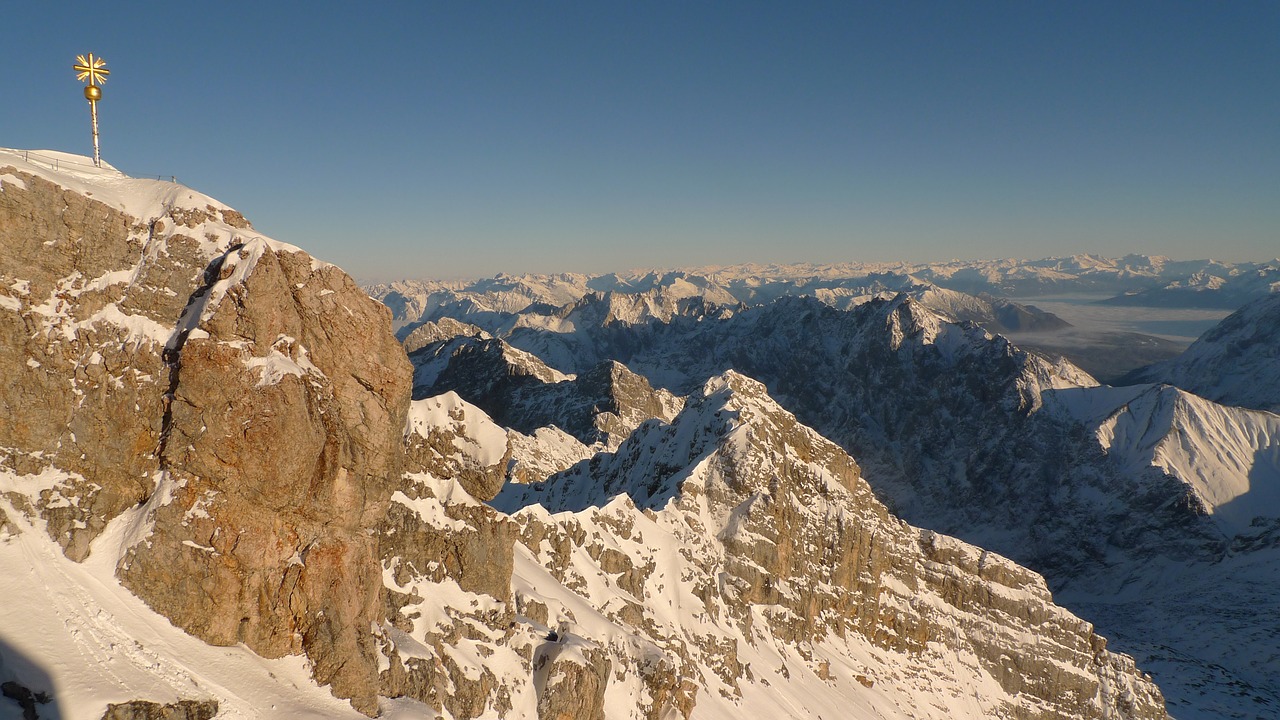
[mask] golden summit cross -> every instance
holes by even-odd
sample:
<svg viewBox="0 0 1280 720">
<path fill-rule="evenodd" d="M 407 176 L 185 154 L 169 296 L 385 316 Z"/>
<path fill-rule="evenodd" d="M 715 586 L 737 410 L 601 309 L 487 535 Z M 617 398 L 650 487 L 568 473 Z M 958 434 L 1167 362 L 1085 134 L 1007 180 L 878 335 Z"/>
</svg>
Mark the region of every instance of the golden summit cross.
<svg viewBox="0 0 1280 720">
<path fill-rule="evenodd" d="M 78 73 L 77 79 L 83 82 L 88 78 L 90 86 L 97 86 L 104 82 L 110 71 L 105 66 L 105 61 L 99 57 L 95 57 L 93 53 L 86 55 L 77 55 L 77 63 L 72 67 Z"/>
<path fill-rule="evenodd" d="M 104 60 L 90 53 L 86 55 L 78 55 L 73 70 L 77 71 L 77 79 L 83 82 L 87 79 L 88 83 L 84 91 L 84 96 L 90 102 L 94 153 L 94 164 L 100 168 L 101 162 L 99 148 L 99 140 L 96 104 L 102 95 L 100 86 L 110 74 L 110 70 L 106 69 Z"/>
</svg>

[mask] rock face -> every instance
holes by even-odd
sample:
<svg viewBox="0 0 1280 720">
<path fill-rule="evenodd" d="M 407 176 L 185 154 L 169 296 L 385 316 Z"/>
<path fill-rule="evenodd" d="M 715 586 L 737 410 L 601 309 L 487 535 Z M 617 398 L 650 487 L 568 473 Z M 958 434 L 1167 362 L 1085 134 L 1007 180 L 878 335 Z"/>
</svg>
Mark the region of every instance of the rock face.
<svg viewBox="0 0 1280 720">
<path fill-rule="evenodd" d="M 145 701 L 139 701 L 109 705 L 107 712 L 102 716 L 102 720 L 211 720 L 217 715 L 219 707 L 217 701 L 194 701 L 188 700 L 166 705 Z"/>
<path fill-rule="evenodd" d="M 406 485 L 396 496 L 378 531 L 386 588 L 384 596 L 387 621 L 380 649 L 389 667 L 381 672 L 382 694 L 390 696 L 408 696 L 460 719 L 493 714 L 514 717 L 526 716 L 522 709 L 514 711 L 529 683 L 528 655 L 516 626 L 511 581 L 515 527 L 498 513 L 474 500 L 451 481 L 441 481 L 424 474 L 420 483 Z"/>
<path fill-rule="evenodd" d="M 241 216 L 179 186 L 113 177 L 107 188 L 122 186 L 119 202 L 60 186 L 34 172 L 2 167 L 0 281 L 6 294 L 0 314 L 3 424 L 0 433 L 7 467 L 29 477 L 53 468 L 74 479 L 37 492 L 32 508 L 73 560 L 92 552 L 119 554 L 118 575 L 129 588 L 183 629 L 213 644 L 244 643 L 266 657 L 306 652 L 317 679 L 367 713 L 377 712 L 377 660 L 370 628 L 382 619 L 378 540 L 369 532 L 383 518 L 403 461 L 402 436 L 412 371 L 390 330 L 389 311 L 365 296 L 346 274 L 288 246 L 254 236 Z M 99 544 L 92 541 L 114 520 L 120 530 Z"/>
<path fill-rule="evenodd" d="M 443 318 L 435 322 L 425 322 L 413 328 L 405 337 L 402 343 L 406 352 L 412 354 L 433 343 L 451 340 L 460 336 L 471 336 L 480 339 L 487 339 L 489 335 L 478 327 L 450 318 Z"/>
<path fill-rule="evenodd" d="M 0 338 L 0 362 L 5 380 L 0 385 L 0 438 L 5 465 L 22 474 L 34 475 L 52 465 L 74 474 L 76 481 L 44 489 L 36 503 L 52 534 L 73 559 L 83 559 L 108 520 L 149 496 L 154 488 L 168 374 L 161 350 L 209 258 L 208 242 L 200 235 L 205 225 L 217 224 L 225 236 L 240 230 L 218 220 L 223 211 L 213 206 L 176 208 L 169 215 L 142 219 L 16 167 L 0 167 L 4 179 L 0 202 Z"/>
<path fill-rule="evenodd" d="M 576 649 L 561 642 L 541 650 L 534 664 L 535 673 L 544 674 L 538 701 L 538 718 L 545 720 L 605 720 L 604 697 L 609 678 L 611 664 L 605 653 L 597 649 L 590 649 L 571 659 L 561 656 L 574 653 Z"/>
<path fill-rule="evenodd" d="M 368 712 L 376 711 L 376 660 L 372 636 L 365 630 L 381 618 L 377 540 L 365 532 L 382 518 L 402 463 L 401 442 L 410 384 L 409 365 L 390 334 L 387 313 L 363 299 L 349 277 L 333 266 L 315 265 L 309 256 L 253 241 L 214 262 L 180 322 L 190 323 L 171 344 L 170 399 L 159 456 L 173 500 L 155 512 L 155 528 L 147 542 L 127 555 L 121 577 L 130 588 L 185 629 L 217 645 L 243 642 L 268 658 L 305 651 L 315 663 L 315 678 Z"/>
<path fill-rule="evenodd" d="M 405 467 L 406 474 L 428 473 L 436 477 L 454 480 L 470 495 L 482 501 L 492 500 L 504 484 L 512 457 L 511 443 L 506 430 L 496 425 L 479 409 L 461 400 L 456 394 L 448 393 L 437 397 L 413 401 L 405 434 L 405 443 L 408 460 Z"/>
<path fill-rule="evenodd" d="M 655 418 L 670 420 L 680 409 L 683 402 L 668 391 L 654 389 L 645 378 L 632 372 L 618 361 L 606 360 L 572 379 L 566 378 L 537 359 L 514 349 L 499 339 L 464 341 L 449 338 L 419 348 L 419 362 L 430 356 L 443 366 L 430 385 L 418 387 L 417 395 L 429 396 L 455 391 L 483 410 L 497 422 L 520 432 L 530 434 L 541 428 L 555 425 L 585 444 L 614 448 L 644 420 Z"/>
</svg>

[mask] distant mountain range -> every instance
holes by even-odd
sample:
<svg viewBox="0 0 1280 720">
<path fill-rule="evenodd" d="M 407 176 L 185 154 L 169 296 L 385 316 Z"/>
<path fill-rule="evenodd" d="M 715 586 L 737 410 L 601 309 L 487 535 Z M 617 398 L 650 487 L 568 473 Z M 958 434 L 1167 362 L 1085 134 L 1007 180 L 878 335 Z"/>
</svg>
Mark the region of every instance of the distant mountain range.
<svg viewBox="0 0 1280 720">
<path fill-rule="evenodd" d="M 1185 346 L 1163 337 L 1123 329 L 1075 328 L 1062 318 L 1033 305 L 1037 297 L 1092 296 L 1097 304 L 1119 307 L 1234 309 L 1280 290 L 1280 262 L 1231 264 L 1214 261 L 1174 261 L 1158 256 L 1131 256 L 1115 259 L 1086 255 L 1031 261 L 1012 260 L 921 264 L 893 263 L 848 263 L 828 265 L 752 265 L 599 275 L 504 275 L 477 281 L 405 281 L 366 287 L 367 291 L 392 309 L 397 329 L 441 319 L 464 320 L 501 336 L 517 324 L 550 326 L 596 296 L 608 299 L 616 320 L 635 323 L 689 312 L 692 305 L 702 306 L 703 315 L 734 312 L 785 297 L 811 297 L 842 311 L 872 299 L 908 293 L 953 321 L 972 321 L 992 332 L 1015 337 L 1021 346 L 1051 358 L 1065 357 L 1104 381 L 1113 381 L 1138 368 L 1175 357 Z"/>
<path fill-rule="evenodd" d="M 875 494 L 904 519 L 998 551 L 1043 572 L 1055 588 L 1156 668 L 1177 717 L 1250 717 L 1251 707 L 1280 707 L 1280 697 L 1268 678 L 1280 671 L 1280 658 L 1263 648 L 1276 623 L 1240 623 L 1261 605 L 1277 610 L 1280 552 L 1280 419 L 1267 412 L 1224 406 L 1166 384 L 1106 388 L 1067 361 L 1051 362 L 973 324 L 999 322 L 995 308 L 1018 307 L 931 286 L 914 286 L 896 294 L 882 290 L 844 302 L 783 294 L 755 305 L 723 301 L 723 284 L 691 281 L 684 275 L 636 283 L 633 291 L 592 291 L 559 308 L 547 301 L 572 294 L 548 295 L 518 311 L 479 310 L 480 301 L 437 305 L 432 320 L 402 333 L 436 342 L 407 342 L 418 373 L 415 397 L 454 391 L 527 433 L 539 422 L 575 432 L 582 442 L 603 442 L 596 429 L 607 415 L 643 416 L 640 407 L 665 407 L 650 398 L 666 389 L 674 398 L 695 393 L 704 379 L 731 370 L 755 378 L 781 406 L 856 457 Z M 1218 357 L 1201 378 L 1232 377 L 1224 367 L 1252 373 L 1232 386 L 1265 402 L 1275 335 L 1268 313 L 1277 293 L 1209 333 L 1186 357 Z M 599 476 L 595 465 L 580 465 L 573 476 L 551 478 L 540 490 L 506 489 L 505 495 L 553 507 L 581 508 L 597 497 L 582 484 Z M 628 377 L 632 393 L 596 393 L 591 403 L 553 401 L 605 367 Z M 1235 566 L 1242 605 L 1222 585 Z M 1051 325 L 1056 318 L 1028 311 L 1033 322 Z M 1256 653 L 1232 654 L 1232 646 L 1255 648 Z M 543 412 L 531 425 L 527 406 Z"/>
<path fill-rule="evenodd" d="M 765 304 L 785 295 L 812 296 L 841 310 L 870 296 L 932 286 L 976 296 L 1025 299 L 1049 295 L 1111 295 L 1108 303 L 1165 307 L 1234 308 L 1280 289 L 1280 260 L 1256 263 L 1226 263 L 1212 260 L 1174 261 L 1161 256 L 1131 255 L 1120 258 L 1079 255 L 1038 260 L 953 261 L 942 263 L 859 263 L 775 265 L 744 265 L 606 274 L 504 275 L 473 281 L 403 281 L 369 286 L 366 290 L 392 308 L 398 326 L 439 317 L 471 314 L 523 312 L 536 303 L 560 308 L 593 293 L 644 294 L 651 292 L 668 299 L 695 298 L 716 306 Z"/>
</svg>

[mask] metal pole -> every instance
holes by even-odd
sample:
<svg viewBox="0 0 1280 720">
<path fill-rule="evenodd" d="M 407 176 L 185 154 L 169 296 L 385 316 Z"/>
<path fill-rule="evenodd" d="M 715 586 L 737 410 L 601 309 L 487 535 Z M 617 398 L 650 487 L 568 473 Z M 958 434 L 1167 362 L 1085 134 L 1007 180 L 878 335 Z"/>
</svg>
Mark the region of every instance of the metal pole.
<svg viewBox="0 0 1280 720">
<path fill-rule="evenodd" d="M 101 168 L 101 163 L 99 145 L 98 118 L 96 108 L 96 100 L 90 100 L 93 139 L 94 157 L 94 165 Z"/>
</svg>

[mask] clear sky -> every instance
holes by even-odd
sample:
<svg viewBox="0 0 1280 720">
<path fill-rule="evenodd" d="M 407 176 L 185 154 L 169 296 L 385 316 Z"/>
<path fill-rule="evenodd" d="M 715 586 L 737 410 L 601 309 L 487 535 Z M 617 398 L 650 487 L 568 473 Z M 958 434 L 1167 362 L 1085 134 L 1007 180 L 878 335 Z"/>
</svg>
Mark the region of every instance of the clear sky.
<svg viewBox="0 0 1280 720">
<path fill-rule="evenodd" d="M 103 158 L 131 175 L 170 175 L 243 211 L 260 231 L 343 266 L 363 282 L 406 277 L 472 277 L 504 272 L 606 271 L 716 263 L 929 260 L 1143 252 L 1190 259 L 1261 260 L 1280 256 L 1280 2 L 612 2 L 429 2 L 7 3 L 0 15 L 0 146 L 91 153 L 87 105 L 70 66 L 77 54 L 93 51 L 112 69 L 100 107 Z"/>
</svg>

